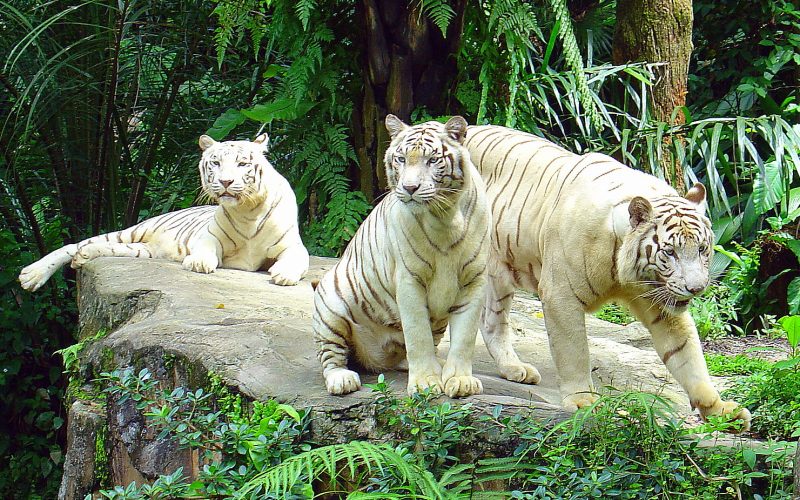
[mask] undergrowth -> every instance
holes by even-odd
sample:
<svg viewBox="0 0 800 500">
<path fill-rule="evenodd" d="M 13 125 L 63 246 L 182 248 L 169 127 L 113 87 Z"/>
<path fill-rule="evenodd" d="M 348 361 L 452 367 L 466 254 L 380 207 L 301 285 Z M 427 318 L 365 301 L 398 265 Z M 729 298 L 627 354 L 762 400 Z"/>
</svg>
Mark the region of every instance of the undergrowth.
<svg viewBox="0 0 800 500">
<path fill-rule="evenodd" d="M 426 393 L 399 398 L 381 375 L 374 386 L 377 425 L 384 431 L 384 442 L 378 444 L 360 441 L 322 446 L 308 441 L 309 415 L 275 403 L 254 403 L 252 407 L 227 391 L 158 390 L 148 371 L 127 371 L 102 374 L 112 397 L 132 399 L 161 436 L 169 436 L 179 444 L 199 450 L 201 458 L 200 476 L 190 480 L 182 469 L 159 478 L 150 485 L 130 484 L 99 492 L 105 498 L 311 498 L 326 494 L 350 498 L 528 498 L 790 498 L 792 477 L 786 461 L 793 452 L 790 444 L 782 443 L 759 450 L 742 447 L 700 447 L 698 438 L 685 429 L 667 402 L 657 396 L 632 392 L 603 397 L 592 407 L 562 421 L 545 421 L 523 412 L 510 412 L 499 405 L 486 411 Z"/>
</svg>

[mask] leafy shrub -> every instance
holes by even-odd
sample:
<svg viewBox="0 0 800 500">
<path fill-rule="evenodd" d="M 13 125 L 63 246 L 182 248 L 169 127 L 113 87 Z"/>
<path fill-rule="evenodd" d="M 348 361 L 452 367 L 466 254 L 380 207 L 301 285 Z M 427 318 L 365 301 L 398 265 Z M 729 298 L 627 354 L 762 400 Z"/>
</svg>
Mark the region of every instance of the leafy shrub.
<svg viewBox="0 0 800 500">
<path fill-rule="evenodd" d="M 690 304 L 690 312 L 694 320 L 701 339 L 712 339 L 733 333 L 742 333 L 735 323 L 738 319 L 737 306 L 732 297 L 730 289 L 721 285 L 710 285 L 702 296 L 693 299 Z"/>
<path fill-rule="evenodd" d="M 158 439 L 171 436 L 180 446 L 199 450 L 201 467 L 198 480 L 189 484 L 180 470 L 159 478 L 151 485 L 128 485 L 100 491 L 104 497 L 119 499 L 142 498 L 164 498 L 158 495 L 184 497 L 229 497 L 239 490 L 248 478 L 309 447 L 300 443 L 308 422 L 308 414 L 298 412 L 289 406 L 273 402 L 253 402 L 248 409 L 244 407 L 240 396 L 232 394 L 221 386 L 219 381 L 212 380 L 213 393 L 205 391 L 201 388 L 194 390 L 178 387 L 170 391 L 160 390 L 147 369 L 135 372 L 131 369 L 102 373 L 99 380 L 108 385 L 104 391 L 118 398 L 120 402 L 130 399 L 159 432 Z"/>
<path fill-rule="evenodd" d="M 0 271 L 0 400 L 3 410 L 0 416 L 0 425 L 4 430 L 0 435 L 0 498 L 27 498 L 37 494 L 47 498 L 55 498 L 60 480 L 65 438 L 64 422 L 66 417 L 61 402 L 66 385 L 58 358 L 51 353 L 71 341 L 70 330 L 75 320 L 75 305 L 60 274 L 54 275 L 53 282 L 34 295 L 20 290 L 17 279 L 20 268 L 33 260 L 33 255 L 19 245 L 10 231 L 0 228 L 0 252 L 4 256 Z M 49 227 L 57 233 L 60 226 L 56 223 Z"/>
<path fill-rule="evenodd" d="M 594 316 L 602 320 L 621 325 L 627 325 L 637 320 L 635 319 L 625 307 L 616 303 L 610 302 L 603 305 L 598 311 L 594 313 Z"/>
<path fill-rule="evenodd" d="M 738 354 L 734 356 L 729 356 L 718 354 L 706 354 L 705 357 L 709 372 L 712 375 L 720 376 L 745 375 L 767 371 L 771 368 L 772 363 L 758 358 L 753 358 L 743 354 Z"/>
<path fill-rule="evenodd" d="M 753 413 L 752 430 L 763 437 L 787 439 L 800 436 L 800 393 L 797 389 L 800 385 L 800 354 L 797 349 L 800 338 L 800 316 L 782 317 L 779 323 L 787 336 L 792 350 L 791 355 L 788 359 L 774 363 L 770 368 L 736 380 L 734 385 L 724 393 L 732 396 Z"/>
<path fill-rule="evenodd" d="M 269 403 L 271 410 L 257 425 L 255 413 L 241 410 L 242 401 L 223 390 L 217 397 L 200 390 L 157 391 L 148 371 L 125 371 L 102 375 L 115 397 L 132 399 L 161 433 L 203 451 L 204 463 L 199 480 L 191 484 L 180 470 L 157 479 L 152 485 L 129 485 L 101 491 L 102 496 L 115 499 L 212 497 L 217 498 L 312 498 L 326 492 L 356 498 L 468 498 L 484 489 L 508 488 L 491 494 L 506 498 L 643 498 L 664 497 L 715 498 L 739 495 L 750 497 L 790 498 L 791 473 L 785 465 L 790 450 L 781 444 L 757 452 L 748 448 L 701 448 L 664 400 L 651 394 L 627 393 L 602 398 L 593 406 L 560 423 L 542 422 L 523 414 L 508 414 L 498 405 L 488 414 L 476 413 L 472 406 L 439 401 L 430 392 L 397 399 L 381 375 L 372 387 L 376 392 L 377 418 L 380 428 L 389 431 L 383 444 L 356 442 L 317 447 L 302 442 L 302 422 L 307 420 L 286 406 Z M 515 445 L 510 457 L 475 457 L 488 435 Z M 760 453 L 765 456 L 759 465 L 756 455 Z"/>
</svg>

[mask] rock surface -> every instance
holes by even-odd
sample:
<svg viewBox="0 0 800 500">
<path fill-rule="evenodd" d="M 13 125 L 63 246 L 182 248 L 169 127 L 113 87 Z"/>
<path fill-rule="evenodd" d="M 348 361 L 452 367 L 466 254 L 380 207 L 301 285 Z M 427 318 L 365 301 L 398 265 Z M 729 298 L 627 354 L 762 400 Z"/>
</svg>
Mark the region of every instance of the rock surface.
<svg viewBox="0 0 800 500">
<path fill-rule="evenodd" d="M 79 278 L 80 337 L 89 338 L 104 330 L 108 335 L 89 344 L 82 354 L 83 372 L 87 380 L 106 370 L 125 367 L 147 368 L 166 385 L 191 386 L 211 371 L 232 388 L 252 399 L 276 399 L 299 408 L 313 408 L 312 437 L 321 442 L 345 441 L 357 438 L 376 438 L 372 393 L 365 389 L 341 398 L 327 395 L 311 332 L 312 296 L 311 278 L 320 277 L 336 260 L 313 258 L 309 276 L 297 286 L 283 287 L 272 284 L 267 274 L 221 269 L 207 276 L 183 270 L 178 263 L 130 258 L 101 258 L 84 265 Z M 555 371 L 550 357 L 539 302 L 524 295 L 515 300 L 511 325 L 517 330 L 516 347 L 521 358 L 536 365 L 542 374 L 541 385 L 528 386 L 501 379 L 479 335 L 474 371 L 484 384 L 484 395 L 467 398 L 479 411 L 500 404 L 507 408 L 532 409 L 535 417 L 562 418 Z M 621 327 L 588 317 L 593 373 L 597 387 L 612 386 L 617 389 L 636 389 L 660 393 L 674 401 L 678 408 L 688 413 L 688 401 L 650 346 L 649 333 L 638 324 Z M 154 477 L 160 472 L 170 472 L 179 464 L 192 471 L 191 455 L 163 449 L 132 411 L 110 398 L 107 410 L 110 474 L 117 484 Z M 405 389 L 406 373 L 390 372 L 385 375 L 398 392 Z M 61 498 L 80 498 L 78 488 Z M 375 382 L 376 375 L 365 375 L 362 382 Z M 447 350 L 447 338 L 439 348 L 442 354 Z M 64 482 L 76 483 L 65 474 Z"/>
</svg>

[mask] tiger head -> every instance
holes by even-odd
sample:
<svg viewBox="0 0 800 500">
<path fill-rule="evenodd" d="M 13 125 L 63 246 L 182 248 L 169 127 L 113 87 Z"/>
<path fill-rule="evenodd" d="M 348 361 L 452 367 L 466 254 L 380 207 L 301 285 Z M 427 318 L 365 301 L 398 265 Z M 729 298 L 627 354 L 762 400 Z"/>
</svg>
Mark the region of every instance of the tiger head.
<svg viewBox="0 0 800 500">
<path fill-rule="evenodd" d="M 453 205 L 452 199 L 459 195 L 464 184 L 464 173 L 463 162 L 468 159 L 468 153 L 463 145 L 467 129 L 467 122 L 460 116 L 454 116 L 444 124 L 432 121 L 412 126 L 407 125 L 390 113 L 385 121 L 392 142 L 386 152 L 384 160 L 389 187 L 400 201 L 412 207 L 429 205 L 434 209 L 445 209 Z"/>
<path fill-rule="evenodd" d="M 272 168 L 265 156 L 268 146 L 268 134 L 261 134 L 253 141 L 230 141 L 218 142 L 206 135 L 202 135 L 199 140 L 199 146 L 203 152 L 199 165 L 203 191 L 206 196 L 223 206 L 256 206 L 262 203 L 267 195 L 267 186 L 263 179 L 264 170 Z"/>
<path fill-rule="evenodd" d="M 687 193 L 685 197 L 675 196 L 654 197 L 649 200 L 642 197 L 633 197 L 628 207 L 629 220 L 632 231 L 630 237 L 634 239 L 633 250 L 638 251 L 634 267 L 634 275 L 631 280 L 646 285 L 649 289 L 644 295 L 674 311 L 681 311 L 687 307 L 691 299 L 704 291 L 709 283 L 709 269 L 714 238 L 709 219 L 705 215 L 706 192 L 702 184 L 697 183 Z"/>
</svg>

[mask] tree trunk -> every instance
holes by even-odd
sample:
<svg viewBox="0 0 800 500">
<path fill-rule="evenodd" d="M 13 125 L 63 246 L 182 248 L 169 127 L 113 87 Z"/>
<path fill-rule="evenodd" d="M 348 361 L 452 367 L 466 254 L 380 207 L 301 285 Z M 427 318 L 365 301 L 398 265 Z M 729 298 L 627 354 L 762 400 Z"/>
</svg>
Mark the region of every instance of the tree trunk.
<svg viewBox="0 0 800 500">
<path fill-rule="evenodd" d="M 616 25 L 613 49 L 613 59 L 615 64 L 644 61 L 662 63 L 656 70 L 656 81 L 649 96 L 652 115 L 656 120 L 673 124 L 682 124 L 685 120 L 684 115 L 678 111 L 672 121 L 673 109 L 685 105 L 686 99 L 689 62 L 693 46 L 691 37 L 692 33 L 693 13 L 691 0 L 618 0 L 616 10 Z M 679 192 L 685 191 L 682 166 L 665 153 L 662 165 L 667 176 Z"/>
<path fill-rule="evenodd" d="M 371 201 L 387 187 L 383 163 L 383 157 L 389 138 L 383 123 L 385 116 L 391 113 L 408 122 L 413 109 L 423 106 L 433 116 L 444 115 L 448 109 L 448 93 L 450 85 L 457 73 L 456 58 L 462 35 L 466 0 L 450 2 L 456 16 L 450 21 L 446 37 L 419 9 L 420 3 L 406 0 L 362 0 L 357 7 L 363 31 L 360 35 L 363 39 L 361 46 L 366 47 L 361 60 L 364 87 L 361 99 L 357 102 L 352 125 L 354 142 L 360 170 L 355 177 L 359 179 L 360 188 Z"/>
</svg>

